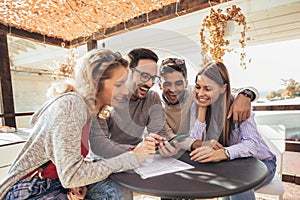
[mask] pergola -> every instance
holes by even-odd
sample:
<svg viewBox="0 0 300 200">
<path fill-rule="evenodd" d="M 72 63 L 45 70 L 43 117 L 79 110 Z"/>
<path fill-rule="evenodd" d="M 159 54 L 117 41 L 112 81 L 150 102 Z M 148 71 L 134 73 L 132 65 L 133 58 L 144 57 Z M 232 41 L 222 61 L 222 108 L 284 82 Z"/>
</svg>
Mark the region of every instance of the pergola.
<svg viewBox="0 0 300 200">
<path fill-rule="evenodd" d="M 126 31 L 136 29 L 142 27 L 206 8 L 224 2 L 221 0 L 144 0 L 82 0 L 78 1 L 72 0 L 6 0 L 0 3 L 0 72 L 3 114 L 0 114 L 0 118 L 4 118 L 4 124 L 9 126 L 16 127 L 16 122 L 15 117 L 20 115 L 15 113 L 11 77 L 8 48 L 7 34 L 14 36 L 64 48 L 70 48 L 86 44 L 88 51 L 97 47 L 97 41 Z"/>
</svg>

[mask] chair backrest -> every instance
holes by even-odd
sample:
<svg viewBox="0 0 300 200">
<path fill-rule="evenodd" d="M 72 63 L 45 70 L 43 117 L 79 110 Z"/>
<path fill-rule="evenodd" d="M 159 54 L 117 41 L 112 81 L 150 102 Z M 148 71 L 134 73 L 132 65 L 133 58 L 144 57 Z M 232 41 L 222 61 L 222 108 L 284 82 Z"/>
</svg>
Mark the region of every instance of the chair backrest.
<svg viewBox="0 0 300 200">
<path fill-rule="evenodd" d="M 257 125 L 258 130 L 259 132 L 262 136 L 272 152 L 276 155 L 277 159 L 277 171 L 280 178 L 281 179 L 282 172 L 283 158 L 283 154 L 285 151 L 285 126 L 283 125 Z"/>
</svg>

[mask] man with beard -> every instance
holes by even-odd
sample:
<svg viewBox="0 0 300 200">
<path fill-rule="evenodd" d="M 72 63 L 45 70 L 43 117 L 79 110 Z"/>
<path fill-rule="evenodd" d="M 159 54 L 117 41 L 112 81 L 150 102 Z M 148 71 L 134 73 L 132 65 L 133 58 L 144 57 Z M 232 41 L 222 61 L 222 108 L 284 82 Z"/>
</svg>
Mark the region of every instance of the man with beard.
<svg viewBox="0 0 300 200">
<path fill-rule="evenodd" d="M 165 126 L 165 130 L 169 138 L 171 138 L 177 135 L 189 133 L 190 125 L 190 108 L 192 103 L 194 99 L 193 90 L 193 86 L 188 86 L 187 74 L 187 70 L 186 65 L 184 60 L 177 58 L 167 58 L 162 61 L 160 68 L 159 73 L 162 79 L 159 85 L 162 92 L 162 103 L 165 114 L 166 121 Z M 258 93 L 256 89 L 252 87 L 247 87 L 239 90 L 238 95 L 234 102 L 228 115 L 229 118 L 233 113 L 234 121 L 240 122 L 245 120 L 250 117 L 251 101 L 258 99 Z M 180 143 L 180 145 L 183 149 L 190 150 L 194 149 L 202 145 L 202 142 L 190 138 L 184 142 Z"/>
<path fill-rule="evenodd" d="M 141 48 L 131 50 L 128 54 L 130 61 L 130 72 L 128 77 L 129 85 L 128 85 L 130 93 L 127 98 L 123 99 L 118 106 L 114 108 L 113 116 L 107 119 L 95 119 L 92 124 L 89 138 L 92 152 L 97 155 L 106 158 L 110 158 L 132 149 L 142 140 L 144 133 L 148 134 L 153 133 L 157 139 L 163 139 L 157 135 L 166 136 L 166 134 L 163 128 L 164 124 L 164 116 L 161 103 L 161 100 L 157 92 L 149 90 L 152 86 L 160 81 L 160 77 L 157 74 L 157 65 L 158 57 L 152 50 Z M 180 149 L 179 144 L 175 142 L 175 147 L 166 141 L 165 144 L 168 149 L 164 148 L 161 148 L 161 153 L 166 152 L 166 156 L 170 152 L 175 153 Z"/>
</svg>

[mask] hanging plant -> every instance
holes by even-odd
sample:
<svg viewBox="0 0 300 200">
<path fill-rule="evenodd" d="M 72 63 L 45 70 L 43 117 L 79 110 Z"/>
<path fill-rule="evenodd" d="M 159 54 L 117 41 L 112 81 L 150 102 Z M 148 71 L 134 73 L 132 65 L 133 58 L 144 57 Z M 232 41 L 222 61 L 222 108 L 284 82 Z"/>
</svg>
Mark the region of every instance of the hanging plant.
<svg viewBox="0 0 300 200">
<path fill-rule="evenodd" d="M 74 49 L 70 49 L 69 48 L 68 53 L 65 57 L 65 62 L 61 62 L 56 65 L 58 66 L 54 68 L 53 71 L 54 76 L 56 79 L 69 78 L 73 78 L 74 76 L 74 69 L 76 62 L 76 56 L 73 50 Z"/>
<path fill-rule="evenodd" d="M 232 25 L 232 21 L 233 23 L 243 27 L 240 33 L 240 37 L 239 42 L 242 48 L 242 52 L 240 55 L 240 67 L 246 68 L 245 58 L 246 56 L 244 49 L 246 45 L 246 41 L 251 39 L 246 37 L 247 26 L 246 19 L 240 8 L 233 4 L 232 7 L 225 10 L 225 12 L 220 8 L 215 11 L 212 7 L 208 16 L 206 16 L 202 23 L 202 27 L 200 30 L 200 44 L 202 45 L 203 65 L 205 66 L 211 60 L 206 56 L 209 52 L 211 59 L 217 62 L 223 62 L 223 59 L 222 59 L 226 52 L 231 51 L 228 47 L 230 41 L 226 37 L 226 29 L 228 29 L 229 24 Z M 209 38 L 207 38 L 205 34 L 207 30 Z"/>
</svg>

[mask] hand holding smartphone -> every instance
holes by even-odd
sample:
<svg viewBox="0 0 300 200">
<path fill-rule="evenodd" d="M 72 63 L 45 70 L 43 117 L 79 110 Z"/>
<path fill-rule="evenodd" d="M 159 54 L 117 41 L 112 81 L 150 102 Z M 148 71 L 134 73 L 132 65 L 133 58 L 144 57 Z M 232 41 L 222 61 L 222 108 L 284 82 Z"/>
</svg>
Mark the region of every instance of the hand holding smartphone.
<svg viewBox="0 0 300 200">
<path fill-rule="evenodd" d="M 178 135 L 174 137 L 167 141 L 172 145 L 173 145 L 175 141 L 181 142 L 182 141 L 188 137 L 189 137 L 189 134 L 180 134 L 182 135 Z M 154 150 L 158 151 L 158 147 L 160 146 L 156 146 L 156 149 Z"/>
</svg>

